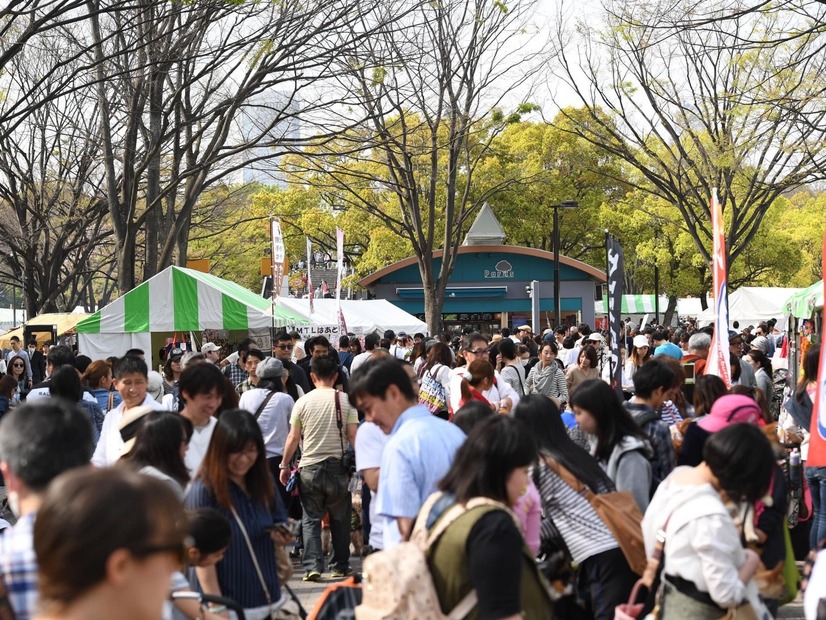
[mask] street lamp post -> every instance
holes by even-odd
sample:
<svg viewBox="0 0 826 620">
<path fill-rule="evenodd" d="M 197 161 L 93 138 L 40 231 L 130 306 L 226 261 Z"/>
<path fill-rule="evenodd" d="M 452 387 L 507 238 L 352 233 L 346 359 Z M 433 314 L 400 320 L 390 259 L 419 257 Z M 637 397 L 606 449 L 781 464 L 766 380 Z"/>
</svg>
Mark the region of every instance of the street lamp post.
<svg viewBox="0 0 826 620">
<path fill-rule="evenodd" d="M 578 207 L 578 201 L 568 200 L 551 206 L 553 209 L 553 215 L 554 234 L 553 238 L 554 250 L 554 310 L 555 324 L 557 327 L 561 325 L 561 314 L 560 281 L 559 258 L 560 239 L 558 213 L 560 208 L 574 208 Z"/>
</svg>

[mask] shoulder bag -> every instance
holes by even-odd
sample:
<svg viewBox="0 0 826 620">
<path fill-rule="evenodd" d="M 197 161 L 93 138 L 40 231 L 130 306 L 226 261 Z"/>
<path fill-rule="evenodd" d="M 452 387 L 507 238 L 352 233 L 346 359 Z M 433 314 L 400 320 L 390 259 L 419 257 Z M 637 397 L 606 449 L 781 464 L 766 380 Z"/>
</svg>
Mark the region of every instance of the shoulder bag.
<svg viewBox="0 0 826 620">
<path fill-rule="evenodd" d="M 642 575 L 646 567 L 646 556 L 641 527 L 642 515 L 631 494 L 626 491 L 616 491 L 597 495 L 554 459 L 543 455 L 544 460 L 550 469 L 575 491 L 586 499 L 603 522 L 613 535 L 625 557 L 631 570 L 638 575 Z"/>
<path fill-rule="evenodd" d="M 350 476 L 355 472 L 355 456 L 352 450 L 345 449 L 343 438 L 344 430 L 344 425 L 341 405 L 340 402 L 340 393 L 337 389 L 335 392 L 335 400 L 336 422 L 339 433 L 341 452 L 341 465 Z"/>
<path fill-rule="evenodd" d="M 274 604 L 271 598 L 270 591 L 265 579 L 245 526 L 239 516 L 234 506 L 230 506 L 234 518 L 239 527 L 249 552 L 257 575 L 264 592 L 266 601 L 270 611 L 270 616 L 271 620 L 293 620 L 297 618 L 301 618 L 300 609 L 296 606 L 291 605 L 295 601 L 276 601 Z M 281 582 L 283 587 L 288 588 L 286 581 Z"/>
</svg>

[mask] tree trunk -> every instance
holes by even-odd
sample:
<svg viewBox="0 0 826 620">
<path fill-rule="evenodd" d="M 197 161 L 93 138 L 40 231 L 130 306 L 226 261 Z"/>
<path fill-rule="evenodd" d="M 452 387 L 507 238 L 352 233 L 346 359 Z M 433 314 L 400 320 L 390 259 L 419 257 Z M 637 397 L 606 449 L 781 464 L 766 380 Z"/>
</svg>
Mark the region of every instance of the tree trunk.
<svg viewBox="0 0 826 620">
<path fill-rule="evenodd" d="M 135 255 L 136 249 L 134 234 L 128 234 L 121 242 L 117 257 L 118 276 L 117 278 L 119 291 L 121 295 L 126 293 L 135 287 L 136 283 Z"/>
<path fill-rule="evenodd" d="M 444 298 L 438 295 L 434 287 L 424 287 L 424 297 L 425 319 L 428 329 L 430 335 L 435 335 L 443 333 L 442 310 Z"/>
<path fill-rule="evenodd" d="M 669 295 L 667 307 L 665 311 L 663 322 L 662 324 L 666 326 L 670 325 L 675 312 L 677 309 L 677 305 L 678 299 L 676 295 Z"/>
</svg>

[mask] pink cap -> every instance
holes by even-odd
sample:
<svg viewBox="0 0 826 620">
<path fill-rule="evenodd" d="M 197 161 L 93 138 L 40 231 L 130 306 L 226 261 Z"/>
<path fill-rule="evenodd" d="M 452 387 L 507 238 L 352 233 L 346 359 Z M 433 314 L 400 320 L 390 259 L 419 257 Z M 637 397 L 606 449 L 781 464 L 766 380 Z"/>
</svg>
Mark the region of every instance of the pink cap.
<svg viewBox="0 0 826 620">
<path fill-rule="evenodd" d="M 728 394 L 717 399 L 712 406 L 710 413 L 696 422 L 700 427 L 709 432 L 714 433 L 736 423 L 748 423 L 763 426 L 761 407 L 751 398 L 741 394 Z"/>
</svg>

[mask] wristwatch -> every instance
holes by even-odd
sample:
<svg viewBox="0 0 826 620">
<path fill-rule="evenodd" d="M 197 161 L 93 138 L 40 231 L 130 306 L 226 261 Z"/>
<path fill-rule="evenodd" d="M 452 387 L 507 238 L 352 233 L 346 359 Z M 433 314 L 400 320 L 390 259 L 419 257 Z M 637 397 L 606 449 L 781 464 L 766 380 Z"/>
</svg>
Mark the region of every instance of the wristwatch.
<svg viewBox="0 0 826 620">
<path fill-rule="evenodd" d="M 289 465 L 285 466 L 286 465 L 279 465 L 279 470 L 286 470 L 290 469 Z"/>
</svg>

